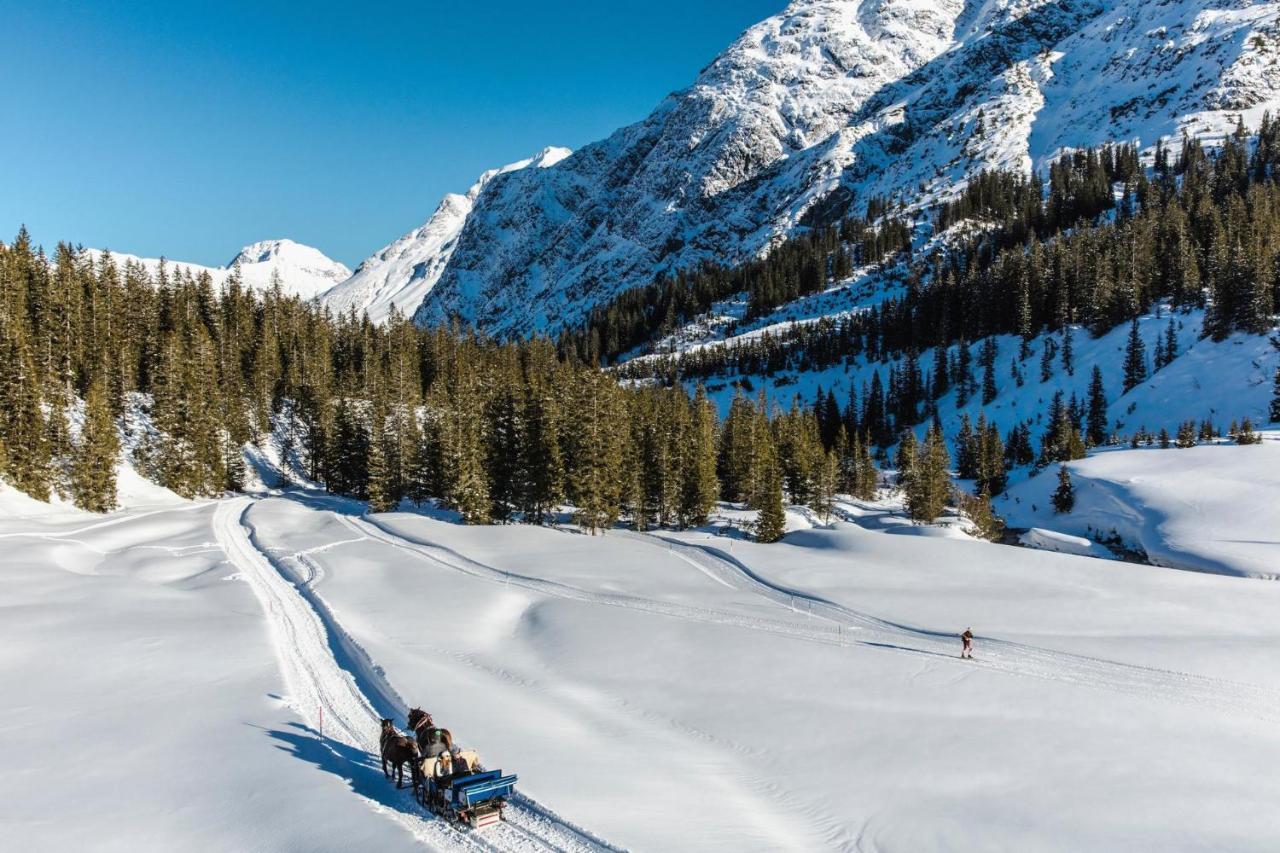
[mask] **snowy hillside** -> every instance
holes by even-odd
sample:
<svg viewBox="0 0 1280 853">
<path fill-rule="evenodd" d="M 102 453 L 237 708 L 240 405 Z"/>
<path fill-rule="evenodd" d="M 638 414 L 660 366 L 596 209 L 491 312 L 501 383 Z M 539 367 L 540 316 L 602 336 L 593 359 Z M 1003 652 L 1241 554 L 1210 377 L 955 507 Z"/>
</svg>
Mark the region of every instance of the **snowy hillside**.
<svg viewBox="0 0 1280 853">
<path fill-rule="evenodd" d="M 416 317 L 431 324 L 456 316 L 503 334 L 563 328 L 621 289 L 647 283 L 656 272 L 691 267 L 704 260 L 730 263 L 754 255 L 812 215 L 829 219 L 882 194 L 912 204 L 948 196 L 979 169 L 1041 167 L 1064 148 L 1140 137 L 1144 145 L 1188 130 L 1209 139 L 1232 126 L 1237 115 L 1255 123 L 1264 109 L 1280 107 L 1280 11 L 1275 4 L 1245 0 L 1093 0 L 962 3 L 957 0 L 796 0 L 784 12 L 754 27 L 704 70 L 691 87 L 666 99 L 650 117 L 578 152 L 551 169 L 511 172 L 494 180 L 457 236 L 451 257 Z"/>
<path fill-rule="evenodd" d="M 324 295 L 323 302 L 337 314 L 355 310 L 357 314 L 366 313 L 374 323 L 385 321 L 394 306 L 404 316 L 411 316 L 438 280 L 449 260 L 456 245 L 456 239 L 472 210 L 476 200 L 490 182 L 499 175 L 528 168 L 548 168 L 570 155 L 569 149 L 547 148 L 534 157 L 483 174 L 465 195 L 451 194 L 445 196 L 430 219 L 421 227 L 390 244 L 363 262 L 352 276 Z"/>
<path fill-rule="evenodd" d="M 165 259 L 170 272 L 182 267 L 195 276 L 208 271 L 216 287 L 222 285 L 230 276 L 234 267 L 239 264 L 243 283 L 246 287 L 263 292 L 271 288 L 273 275 L 278 275 L 284 293 L 308 301 L 326 292 L 350 276 L 350 270 L 342 264 L 329 258 L 317 249 L 286 239 L 261 241 L 244 247 L 224 267 L 211 267 Z M 162 260 L 112 252 L 112 256 L 119 267 L 130 261 L 142 264 L 153 277 L 159 269 Z M 85 250 L 96 258 L 101 256 L 101 250 Z"/>
<path fill-rule="evenodd" d="M 120 849 L 687 850 L 1271 850 L 1280 831 L 1277 819 L 1280 680 L 1274 653 L 1280 588 L 1270 582 L 1184 573 L 944 538 L 890 535 L 847 522 L 792 534 L 784 545 L 762 546 L 699 532 L 595 536 L 525 525 L 475 529 L 412 513 L 364 516 L 359 505 L 312 492 L 159 506 L 101 517 L 61 512 L 0 492 L 0 533 L 8 557 L 0 581 L 0 643 L 23 652 L 0 658 L 6 690 L 0 700 L 0 820 L 14 849 L 63 849 L 93 838 Z M 375 752 L 378 717 L 395 717 L 423 703 L 489 766 L 520 774 L 507 823 L 473 836 L 448 827 L 382 778 Z M 955 634 L 971 625 L 978 636 L 976 661 L 958 661 Z M 83 758 L 65 772 L 49 772 L 52 749 Z M 1242 524 L 1233 534 L 1263 539 L 1268 531 Z"/>
<path fill-rule="evenodd" d="M 1077 502 L 1070 513 L 1055 514 L 1049 497 L 1058 482 L 1052 471 L 1017 485 L 995 505 L 1015 527 L 1045 528 L 1093 540 L 1115 539 L 1126 548 L 1143 552 L 1154 564 L 1191 570 L 1280 580 L 1280 510 L 1274 495 L 1280 494 L 1280 434 L 1270 433 L 1260 445 L 1242 447 L 1231 444 L 1180 449 L 1143 448 L 1110 451 L 1070 464 Z"/>
</svg>

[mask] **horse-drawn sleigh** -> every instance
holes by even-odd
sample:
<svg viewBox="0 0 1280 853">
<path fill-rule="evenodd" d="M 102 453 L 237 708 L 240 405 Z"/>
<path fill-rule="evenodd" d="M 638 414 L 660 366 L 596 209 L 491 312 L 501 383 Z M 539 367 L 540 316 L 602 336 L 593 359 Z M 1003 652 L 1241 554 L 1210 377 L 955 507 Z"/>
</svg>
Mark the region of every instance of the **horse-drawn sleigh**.
<svg viewBox="0 0 1280 853">
<path fill-rule="evenodd" d="M 403 784 L 403 767 L 408 763 L 415 797 L 424 807 L 454 824 L 466 824 L 475 830 L 502 821 L 506 801 L 514 792 L 517 775 L 503 775 L 502 770 L 486 771 L 474 750 L 463 750 L 454 745 L 449 731 L 435 726 L 430 716 L 420 709 L 413 709 L 407 718 L 413 736 L 400 735 L 391 720 L 383 720 L 381 742 L 384 775 L 389 781 L 395 772 L 398 788 Z"/>
</svg>

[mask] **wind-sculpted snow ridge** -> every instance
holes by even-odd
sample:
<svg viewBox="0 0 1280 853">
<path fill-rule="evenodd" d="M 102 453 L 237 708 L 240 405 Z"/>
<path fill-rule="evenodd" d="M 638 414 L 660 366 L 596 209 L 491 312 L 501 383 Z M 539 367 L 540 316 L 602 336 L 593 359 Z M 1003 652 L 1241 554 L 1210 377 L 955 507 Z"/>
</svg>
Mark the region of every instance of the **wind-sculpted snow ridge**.
<svg viewBox="0 0 1280 853">
<path fill-rule="evenodd" d="M 306 559 L 309 553 L 346 543 L 332 543 L 284 558 L 307 570 L 298 584 L 291 583 L 255 543 L 242 518 L 253 501 L 237 498 L 220 504 L 213 522 L 217 540 L 261 602 L 273 636 L 278 661 L 292 708 L 314 729 L 322 732 L 331 749 L 344 747 L 370 757 L 378 754 L 379 721 L 383 716 L 404 719 L 408 707 L 377 666 L 344 630 L 313 589 L 316 564 Z M 481 833 L 462 832 L 427 814 L 413 799 L 410 789 L 397 790 L 389 783 L 385 795 L 374 806 L 431 849 L 497 851 L 604 851 L 616 849 L 523 794 L 509 803 L 506 822 Z"/>
<path fill-rule="evenodd" d="M 225 267 L 211 267 L 168 259 L 162 261 L 167 274 L 171 276 L 183 269 L 193 276 L 209 274 L 216 289 L 228 282 L 238 264 L 243 286 L 259 292 L 268 292 L 277 278 L 284 294 L 308 300 L 318 297 L 349 277 L 351 273 L 346 266 L 329 258 L 317 249 L 285 239 L 258 242 L 242 248 Z M 141 265 L 155 279 L 161 270 L 162 259 L 146 258 L 112 252 L 111 256 L 119 268 L 131 262 Z M 85 249 L 85 253 L 97 263 L 103 256 L 103 250 Z"/>
<path fill-rule="evenodd" d="M 527 168 L 548 168 L 571 154 L 568 149 L 550 147 L 531 158 L 484 173 L 465 195 L 451 193 L 446 195 L 428 221 L 422 226 L 388 245 L 360 264 L 356 272 L 324 296 L 323 303 L 337 313 L 367 313 L 373 323 L 384 323 L 394 309 L 410 317 L 438 280 L 450 258 L 458 235 L 470 214 L 475 202 L 489 182 L 499 175 Z"/>
<path fill-rule="evenodd" d="M 547 595 L 690 620 L 741 627 L 829 645 L 862 645 L 910 654 L 951 657 L 955 654 L 955 635 L 886 620 L 814 594 L 775 583 L 715 545 L 693 544 L 658 534 L 642 534 L 619 530 L 609 534 L 664 548 L 725 585 L 763 597 L 805 620 L 764 618 L 622 594 L 594 591 L 487 566 L 440 545 L 413 539 L 392 530 L 373 518 L 339 515 L 339 520 L 360 535 L 387 544 L 440 566 L 494 582 Z M 1154 667 L 1130 664 L 981 636 L 983 666 L 1001 672 L 1157 699 L 1171 703 L 1203 705 L 1224 712 L 1280 723 L 1280 692 L 1273 688 Z"/>
<path fill-rule="evenodd" d="M 648 283 L 654 275 L 713 260 L 727 265 L 759 254 L 804 223 L 862 210 L 869 196 L 884 195 L 918 207 L 955 194 L 979 169 L 1042 167 L 1064 149 L 1139 138 L 1145 145 L 1187 131 L 1211 139 L 1228 131 L 1239 117 L 1256 124 L 1263 110 L 1280 106 L 1280 11 L 1275 3 L 1240 0 L 796 0 L 783 12 L 753 27 L 703 71 L 691 87 L 666 98 L 648 118 L 580 151 L 549 169 L 527 169 L 498 176 L 486 187 L 449 248 L 449 258 L 416 317 L 432 325 L 456 317 L 503 335 L 553 331 L 580 322 L 592 307 L 626 288 Z"/>
</svg>

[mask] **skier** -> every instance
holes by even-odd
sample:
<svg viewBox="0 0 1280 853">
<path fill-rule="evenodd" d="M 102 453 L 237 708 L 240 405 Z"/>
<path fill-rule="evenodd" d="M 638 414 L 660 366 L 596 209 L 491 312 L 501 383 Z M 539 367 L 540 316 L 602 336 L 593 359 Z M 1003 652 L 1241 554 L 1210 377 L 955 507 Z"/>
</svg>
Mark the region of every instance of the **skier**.
<svg viewBox="0 0 1280 853">
<path fill-rule="evenodd" d="M 962 642 L 962 646 L 961 659 L 972 659 L 973 640 L 974 636 L 972 632 L 971 628 L 967 628 L 961 636 Z"/>
</svg>

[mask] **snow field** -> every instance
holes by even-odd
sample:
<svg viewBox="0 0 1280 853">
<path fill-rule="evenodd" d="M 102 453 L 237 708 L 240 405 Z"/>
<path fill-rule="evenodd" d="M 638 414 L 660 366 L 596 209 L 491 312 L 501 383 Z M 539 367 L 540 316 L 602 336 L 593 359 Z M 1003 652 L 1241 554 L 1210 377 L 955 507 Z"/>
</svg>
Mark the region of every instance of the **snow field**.
<svg viewBox="0 0 1280 853">
<path fill-rule="evenodd" d="M 1266 849 L 1279 830 L 1260 803 L 1274 786 L 1263 762 L 1276 753 L 1277 671 L 1266 650 L 1274 641 L 1275 590 L 1265 584 L 1178 573 L 948 539 L 886 536 L 849 525 L 792 534 L 783 546 L 760 547 L 689 532 L 658 538 L 627 534 L 598 538 L 534 527 L 465 528 L 413 515 L 316 519 L 316 502 L 274 499 L 256 504 L 248 514 L 262 546 L 289 553 L 316 541 L 344 543 L 307 555 L 318 566 L 315 593 L 384 672 L 486 757 L 522 774 L 522 787 L 558 804 L 618 844 L 640 849 L 1003 849 Z M 972 621 L 979 636 L 977 663 L 958 662 L 955 635 Z M 678 771 L 659 775 L 618 771 L 670 761 Z M 677 821 L 657 819 L 693 801 Z"/>
</svg>

